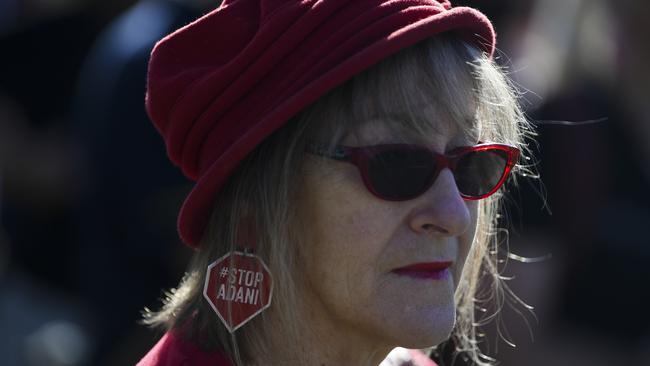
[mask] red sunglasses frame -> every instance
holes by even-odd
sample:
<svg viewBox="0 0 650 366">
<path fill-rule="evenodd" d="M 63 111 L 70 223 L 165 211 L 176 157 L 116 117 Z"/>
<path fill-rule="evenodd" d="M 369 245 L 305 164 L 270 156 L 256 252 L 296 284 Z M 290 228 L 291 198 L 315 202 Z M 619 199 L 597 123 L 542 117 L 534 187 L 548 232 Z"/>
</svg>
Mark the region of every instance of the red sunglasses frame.
<svg viewBox="0 0 650 366">
<path fill-rule="evenodd" d="M 421 145 L 403 144 L 385 144 L 357 147 L 337 145 L 330 149 L 324 144 L 314 142 L 307 146 L 307 152 L 324 157 L 353 164 L 359 169 L 365 186 L 374 195 L 381 199 L 391 201 L 405 201 L 413 199 L 424 193 L 433 185 L 439 174 L 444 168 L 449 168 L 455 176 L 455 171 L 458 160 L 463 156 L 469 153 L 491 150 L 505 151 L 507 159 L 505 167 L 497 184 L 487 193 L 477 196 L 466 195 L 461 192 L 461 198 L 468 200 L 478 200 L 491 196 L 503 185 L 519 158 L 520 151 L 517 147 L 505 144 L 493 143 L 480 143 L 476 145 L 456 148 L 447 154 L 441 154 Z M 415 195 L 404 198 L 393 198 L 387 197 L 376 191 L 369 177 L 369 161 L 377 154 L 387 150 L 393 150 L 397 148 L 407 150 L 428 151 L 436 162 L 436 170 L 423 191 Z"/>
</svg>

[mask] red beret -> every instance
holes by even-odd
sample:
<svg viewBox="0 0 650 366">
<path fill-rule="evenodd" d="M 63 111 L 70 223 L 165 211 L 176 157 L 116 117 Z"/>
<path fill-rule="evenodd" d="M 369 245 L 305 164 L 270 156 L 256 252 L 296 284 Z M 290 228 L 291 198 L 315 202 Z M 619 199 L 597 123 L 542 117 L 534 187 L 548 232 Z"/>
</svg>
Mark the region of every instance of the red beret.
<svg viewBox="0 0 650 366">
<path fill-rule="evenodd" d="M 164 138 L 169 157 L 196 185 L 185 200 L 179 215 L 178 228 L 182 240 L 193 248 L 198 245 L 210 215 L 216 194 L 241 160 L 262 141 L 297 113 L 337 86 L 381 60 L 400 50 L 438 33 L 452 30 L 491 56 L 495 45 L 495 33 L 489 20 L 477 10 L 465 7 L 452 7 L 448 1 L 415 0 L 225 0 L 220 7 L 160 40 L 152 51 L 149 67 L 146 105 L 149 116 Z"/>
</svg>

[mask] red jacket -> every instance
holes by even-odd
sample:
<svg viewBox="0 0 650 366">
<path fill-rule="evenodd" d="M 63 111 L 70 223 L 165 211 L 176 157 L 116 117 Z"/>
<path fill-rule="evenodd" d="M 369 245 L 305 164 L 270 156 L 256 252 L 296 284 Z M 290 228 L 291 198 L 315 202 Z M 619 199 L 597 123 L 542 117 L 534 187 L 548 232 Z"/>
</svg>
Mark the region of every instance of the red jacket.
<svg viewBox="0 0 650 366">
<path fill-rule="evenodd" d="M 234 366 L 229 360 L 219 353 L 207 353 L 202 351 L 194 344 L 180 338 L 172 332 L 168 332 L 159 341 L 136 366 Z M 436 366 L 436 364 L 418 350 L 408 350 L 412 359 L 401 364 L 401 366 Z"/>
<path fill-rule="evenodd" d="M 214 366 L 234 366 L 229 360 L 219 353 L 207 353 L 199 349 L 199 347 L 192 343 L 182 339 L 172 332 L 167 332 L 136 366 L 201 366 L 205 365 Z"/>
</svg>

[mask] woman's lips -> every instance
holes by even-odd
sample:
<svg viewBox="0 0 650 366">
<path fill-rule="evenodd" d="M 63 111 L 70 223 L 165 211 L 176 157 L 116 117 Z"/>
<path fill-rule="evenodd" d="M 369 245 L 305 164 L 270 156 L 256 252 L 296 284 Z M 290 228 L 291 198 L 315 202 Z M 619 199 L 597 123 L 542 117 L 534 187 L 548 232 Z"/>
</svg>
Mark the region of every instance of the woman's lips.
<svg viewBox="0 0 650 366">
<path fill-rule="evenodd" d="M 422 279 L 444 279 L 449 273 L 448 267 L 449 267 L 454 263 L 450 261 L 445 261 L 443 262 L 435 262 L 417 263 L 395 269 L 392 272 L 399 275 Z"/>
</svg>

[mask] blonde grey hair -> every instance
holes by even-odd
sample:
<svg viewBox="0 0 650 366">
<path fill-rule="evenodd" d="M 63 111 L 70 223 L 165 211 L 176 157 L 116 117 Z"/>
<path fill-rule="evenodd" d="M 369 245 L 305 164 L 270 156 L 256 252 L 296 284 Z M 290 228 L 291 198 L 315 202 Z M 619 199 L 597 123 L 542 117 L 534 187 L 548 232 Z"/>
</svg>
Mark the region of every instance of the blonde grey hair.
<svg viewBox="0 0 650 366">
<path fill-rule="evenodd" d="M 304 152 L 307 141 L 316 140 L 335 146 L 346 135 L 358 131 L 362 123 L 376 117 L 399 114 L 405 118 L 390 118 L 388 128 L 404 140 L 421 139 L 441 126 L 418 106 L 427 105 L 435 110 L 434 116 L 444 116 L 461 130 L 482 140 L 512 144 L 527 152 L 525 141 L 533 133 L 517 102 L 517 96 L 504 73 L 485 55 L 451 35 L 441 35 L 416 44 L 384 60 L 327 94 L 295 117 L 261 144 L 238 168 L 216 199 L 212 216 L 201 245 L 178 288 L 169 292 L 161 311 L 145 313 L 145 323 L 167 329 L 180 328 L 184 334 L 207 350 L 220 350 L 240 365 L 248 364 L 255 355 L 267 354 L 267 341 L 280 330 L 287 339 L 300 340 L 296 314 L 300 308 L 300 294 L 296 293 L 296 262 L 300 257 L 303 234 L 295 204 L 300 185 Z M 244 219 L 253 222 L 258 255 L 267 263 L 277 284 L 271 307 L 232 335 L 227 331 L 201 295 L 208 265 L 217 258 L 236 249 L 238 226 Z M 477 233 L 456 292 L 457 320 L 452 336 L 457 352 L 466 354 L 478 365 L 491 365 L 493 360 L 482 353 L 479 347 L 477 327 L 482 320 L 476 318 L 476 307 L 482 301 L 503 302 L 505 290 L 498 269 L 497 213 L 503 190 L 480 202 Z M 490 289 L 486 298 L 478 299 L 479 284 L 486 279 Z M 518 165 L 514 172 L 526 170 L 525 165 Z"/>
</svg>

